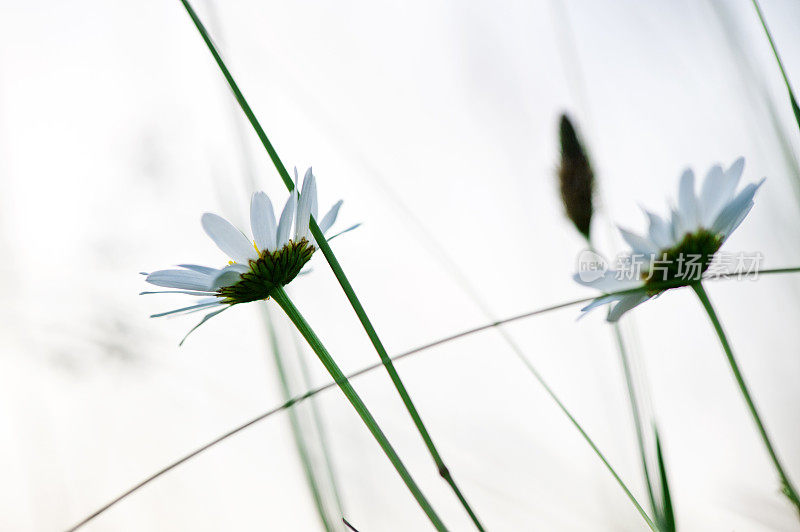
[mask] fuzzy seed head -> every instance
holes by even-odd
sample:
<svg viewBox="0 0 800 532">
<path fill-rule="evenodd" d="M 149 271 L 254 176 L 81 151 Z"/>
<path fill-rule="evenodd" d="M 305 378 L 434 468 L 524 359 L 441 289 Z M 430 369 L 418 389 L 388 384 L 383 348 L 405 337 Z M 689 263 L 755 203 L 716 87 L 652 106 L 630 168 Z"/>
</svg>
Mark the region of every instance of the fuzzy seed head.
<svg viewBox="0 0 800 532">
<path fill-rule="evenodd" d="M 574 127 L 567 115 L 562 115 L 560 122 L 560 135 L 561 157 L 558 173 L 561 197 L 567 216 L 573 223 L 578 231 L 589 241 L 590 235 L 590 229 L 593 210 L 594 175 L 588 158 Z"/>
</svg>

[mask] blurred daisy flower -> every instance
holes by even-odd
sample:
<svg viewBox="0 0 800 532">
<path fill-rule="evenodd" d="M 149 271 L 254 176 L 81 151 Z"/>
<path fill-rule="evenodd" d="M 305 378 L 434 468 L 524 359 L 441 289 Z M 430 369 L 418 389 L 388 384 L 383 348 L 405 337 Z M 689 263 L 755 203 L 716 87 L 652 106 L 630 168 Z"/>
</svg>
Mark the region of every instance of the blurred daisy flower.
<svg viewBox="0 0 800 532">
<path fill-rule="evenodd" d="M 746 217 L 754 205 L 753 198 L 764 180 L 746 185 L 740 192 L 736 192 L 744 167 L 744 158 L 739 158 L 725 171 L 717 164 L 710 169 L 698 195 L 695 190 L 695 177 L 691 168 L 685 171 L 680 179 L 677 208 L 672 208 L 668 220 L 645 210 L 650 225 L 646 235 L 641 236 L 621 228 L 622 237 L 633 250 L 620 262 L 627 268 L 606 270 L 601 276 L 589 278 L 581 271 L 574 275 L 575 282 L 596 288 L 607 294 L 599 297 L 582 309 L 584 313 L 606 304 L 613 304 L 608 314 L 607 321 L 616 322 L 623 314 L 651 298 L 659 295 L 668 289 L 663 287 L 663 282 L 698 282 L 711 263 L 715 254 Z M 609 293 L 630 290 L 624 294 Z"/>
<path fill-rule="evenodd" d="M 317 219 L 317 194 L 315 178 L 310 167 L 304 176 L 302 191 L 298 198 L 296 186 L 289 197 L 277 223 L 270 198 L 263 192 L 254 193 L 251 201 L 250 218 L 253 241 L 225 219 L 215 214 L 205 213 L 201 219 L 203 229 L 219 248 L 231 259 L 228 265 L 220 269 L 192 264 L 181 264 L 179 269 L 160 270 L 145 275 L 148 283 L 174 290 L 141 292 L 144 294 L 177 293 L 200 297 L 192 305 L 152 315 L 158 317 L 209 311 L 190 333 L 211 318 L 236 304 L 268 299 L 273 289 L 287 285 L 299 274 L 318 246 L 309 229 L 310 217 Z M 320 231 L 324 234 L 334 224 L 342 203 L 340 199 L 319 222 Z M 338 234 L 355 228 L 354 226 Z"/>
</svg>

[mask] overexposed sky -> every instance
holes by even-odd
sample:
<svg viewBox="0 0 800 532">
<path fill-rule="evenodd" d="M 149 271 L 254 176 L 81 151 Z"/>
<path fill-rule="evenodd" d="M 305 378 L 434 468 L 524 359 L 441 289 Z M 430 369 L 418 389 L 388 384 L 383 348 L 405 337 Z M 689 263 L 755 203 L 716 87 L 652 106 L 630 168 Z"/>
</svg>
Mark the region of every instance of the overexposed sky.
<svg viewBox="0 0 800 532">
<path fill-rule="evenodd" d="M 663 213 L 687 164 L 703 175 L 711 164 L 746 156 L 745 181 L 768 178 L 747 221 L 726 245 L 727 251 L 761 251 L 767 267 L 800 266 L 800 139 L 777 67 L 749 2 L 351 2 L 197 2 L 229 65 L 286 165 L 316 170 L 322 209 L 342 197 L 341 228 L 360 221 L 363 226 L 332 245 L 391 354 L 490 320 L 463 287 L 469 283 L 498 318 L 592 294 L 570 280 L 582 242 L 562 215 L 555 180 L 558 115 L 566 109 L 576 117 L 596 165 L 602 210 L 593 226 L 605 254 L 612 256 L 623 249 L 611 222 L 643 230 L 639 204 Z M 283 400 L 261 313 L 255 304 L 223 313 L 176 346 L 195 319 L 150 320 L 147 316 L 181 303 L 177 296 L 137 296 L 146 287 L 138 273 L 189 262 L 219 266 L 226 260 L 201 231 L 200 214 L 212 210 L 244 225 L 251 191 L 262 188 L 281 203 L 286 191 L 179 2 L 46 2 L 0 2 L 0 272 L 5 279 L 0 308 L 0 516 L 1 530 L 62 530 L 160 467 Z M 644 530 L 643 523 L 607 472 L 497 333 L 487 332 L 444 345 L 397 365 L 452 473 L 490 530 Z M 777 481 L 702 308 L 686 289 L 648 303 L 623 320 L 662 432 L 679 530 L 800 530 L 796 517 L 777 492 Z M 284 412 L 248 430 L 154 482 L 94 521 L 86 530 L 318 530 L 319 526 Z M 506 329 L 587 429 L 642 502 L 646 500 L 619 363 L 610 329 L 599 312 L 578 322 L 575 307 L 515 323 Z M 798 276 L 779 276 L 752 282 L 719 282 L 709 288 L 774 442 L 796 482 L 800 481 Z M 347 518 L 360 530 L 425 530 L 427 521 L 338 390 L 319 396 Z M 343 368 L 353 371 L 378 360 L 324 260 L 316 256 L 312 274 L 290 285 L 297 304 Z M 437 473 L 385 373 L 378 370 L 355 384 L 446 523 L 454 530 L 469 530 L 468 519 Z M 763 7 L 791 79 L 800 85 L 799 5 L 791 0 L 764 0 Z M 289 325 L 275 312 L 282 343 L 296 359 Z M 306 352 L 314 384 L 329 380 L 320 364 Z"/>
</svg>

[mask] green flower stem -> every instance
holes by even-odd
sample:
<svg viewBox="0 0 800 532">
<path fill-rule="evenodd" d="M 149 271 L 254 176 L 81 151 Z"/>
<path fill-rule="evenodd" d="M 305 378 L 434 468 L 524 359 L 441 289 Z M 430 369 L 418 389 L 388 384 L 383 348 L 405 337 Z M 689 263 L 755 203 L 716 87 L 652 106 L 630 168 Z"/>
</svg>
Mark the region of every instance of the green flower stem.
<svg viewBox="0 0 800 532">
<path fill-rule="evenodd" d="M 432 457 L 440 475 L 448 483 L 467 512 L 478 530 L 484 530 L 476 515 L 457 486 L 449 470 L 445 464 L 395 368 L 386 350 L 344 272 L 313 217 L 310 221 L 310 230 L 315 239 L 378 354 Z M 181 0 L 182 3 L 215 60 L 243 111 L 263 145 L 286 187 L 292 192 L 295 186 L 293 181 L 234 79 L 221 57 L 205 27 L 187 0 Z"/>
<path fill-rule="evenodd" d="M 800 498 L 784 469 L 770 440 L 736 361 L 730 345 L 721 323 L 702 284 L 698 282 L 692 286 L 708 315 L 714 327 L 740 390 L 742 394 L 770 457 L 777 471 L 781 481 L 782 491 L 800 512 Z"/>
<path fill-rule="evenodd" d="M 782 61 L 778 52 L 770 31 L 767 25 L 759 4 L 757 0 L 752 0 L 753 5 L 756 10 L 759 20 L 766 35 L 782 76 L 784 82 L 788 92 L 792 109 L 799 129 L 800 131 L 800 108 L 790 83 Z"/>
<path fill-rule="evenodd" d="M 317 429 L 319 441 L 322 453 L 322 457 L 326 467 L 328 477 L 334 497 L 334 503 L 339 515 L 344 515 L 344 506 L 340 495 L 339 484 L 334 466 L 333 457 L 331 456 L 330 447 L 327 436 L 327 432 L 319 406 L 316 400 L 311 400 L 311 409 L 312 417 Z M 312 382 L 308 365 L 306 361 L 305 352 L 300 348 L 301 343 L 298 337 L 294 336 L 295 342 L 298 349 L 298 355 L 300 368 L 303 379 L 303 385 L 307 390 L 312 388 L 311 382 Z"/>
<path fill-rule="evenodd" d="M 290 409 L 288 413 L 293 437 L 308 485 L 311 492 L 318 515 L 326 532 L 331 532 L 339 528 L 329 521 L 327 512 L 308 447 L 299 416 L 299 412 L 295 409 Z M 264 308 L 264 315 L 271 348 L 278 373 L 283 399 L 288 401 L 292 396 L 289 379 L 277 337 L 277 333 L 268 309 Z"/>
<path fill-rule="evenodd" d="M 284 311 L 318 357 L 333 378 L 372 434 L 436 529 L 445 532 L 446 528 L 417 485 L 371 414 L 357 393 L 299 311 L 292 302 L 283 288 L 279 287 L 273 291 L 272 296 L 275 301 Z"/>
</svg>

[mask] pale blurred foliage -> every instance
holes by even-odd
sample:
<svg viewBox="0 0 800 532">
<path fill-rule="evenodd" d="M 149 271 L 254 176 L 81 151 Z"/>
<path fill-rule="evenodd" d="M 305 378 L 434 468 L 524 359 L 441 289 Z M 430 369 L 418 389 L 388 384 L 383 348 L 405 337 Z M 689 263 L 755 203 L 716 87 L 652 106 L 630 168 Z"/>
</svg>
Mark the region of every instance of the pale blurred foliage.
<svg viewBox="0 0 800 532">
<path fill-rule="evenodd" d="M 231 67 L 287 166 L 315 166 L 323 206 L 343 197 L 342 226 L 361 220 L 363 227 L 335 242 L 335 250 L 389 350 L 393 353 L 487 320 L 436 256 L 449 256 L 500 317 L 588 294 L 569 279 L 583 242 L 562 215 L 555 180 L 557 116 L 566 108 L 583 127 L 596 166 L 604 214 L 634 229 L 644 226 L 637 204 L 662 211 L 685 164 L 703 174 L 710 164 L 747 156 L 746 181 L 768 176 L 751 216 L 726 247 L 764 253 L 767 267 L 800 265 L 797 171 L 798 133 L 773 59 L 749 2 L 568 2 L 551 2 L 229 2 L 216 6 L 213 25 Z M 257 305 L 226 311 L 177 348 L 194 319 L 148 320 L 148 314 L 173 306 L 177 299 L 136 296 L 145 287 L 138 273 L 185 261 L 220 265 L 221 256 L 200 230 L 199 214 L 210 209 L 244 223 L 250 192 L 257 187 L 283 199 L 286 192 L 178 2 L 6 2 L 0 8 L 0 263 L 4 281 L 0 319 L 0 530 L 61 530 L 158 468 L 281 400 Z M 458 341 L 399 364 L 400 371 L 451 469 L 490 530 L 642 530 L 643 523 L 597 459 L 494 332 Z M 797 518 L 777 492 L 777 481 L 702 309 L 687 290 L 637 308 L 632 325 L 652 389 L 651 398 L 662 432 L 680 530 L 798 530 Z M 279 414 L 186 464 L 101 516 L 86 530 L 313 530 L 319 527 L 284 416 Z M 509 330 L 644 502 L 645 498 L 620 368 L 609 328 L 598 314 L 576 323 L 576 308 L 514 324 Z M 800 480 L 798 276 L 710 286 L 762 414 L 789 471 Z M 321 397 L 348 518 L 360 530 L 421 530 L 426 519 L 338 391 Z M 291 285 L 298 304 L 343 367 L 352 371 L 377 360 L 322 257 L 316 257 L 313 274 Z M 466 516 L 437 473 L 384 372 L 375 372 L 356 384 L 440 513 L 454 530 L 469 530 Z M 790 0 L 765 0 L 763 6 L 791 77 L 800 85 L 799 4 Z M 595 229 L 609 255 L 622 249 L 605 215 Z M 315 384 L 328 379 L 311 360 Z"/>
</svg>

